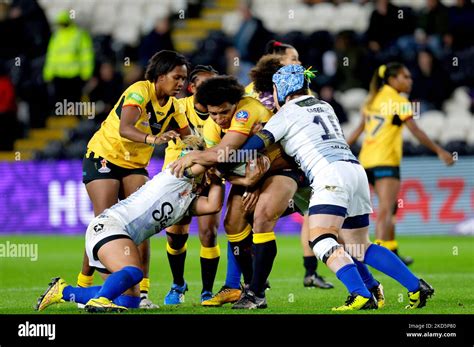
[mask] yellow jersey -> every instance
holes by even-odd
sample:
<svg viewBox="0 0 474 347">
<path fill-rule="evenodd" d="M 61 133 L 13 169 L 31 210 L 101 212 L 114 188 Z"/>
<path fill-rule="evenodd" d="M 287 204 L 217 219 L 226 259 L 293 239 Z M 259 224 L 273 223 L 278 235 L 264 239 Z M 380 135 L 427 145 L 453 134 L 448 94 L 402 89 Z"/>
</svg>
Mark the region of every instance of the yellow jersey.
<svg viewBox="0 0 474 347">
<path fill-rule="evenodd" d="M 203 134 L 206 145 L 209 148 L 213 147 L 218 144 L 227 132 L 237 132 L 249 136 L 252 126 L 256 123 L 260 122 L 264 123 L 268 121 L 273 113 L 269 110 L 256 99 L 251 97 L 245 96 L 238 103 L 233 117 L 231 121 L 231 126 L 227 129 L 223 129 L 214 122 L 210 116 L 204 124 Z"/>
<path fill-rule="evenodd" d="M 259 94 L 254 90 L 254 82 L 250 82 L 245 88 L 245 96 L 249 96 L 257 99 L 259 98 Z"/>
<path fill-rule="evenodd" d="M 207 147 L 211 148 L 217 145 L 228 132 L 238 132 L 248 136 L 253 125 L 258 122 L 265 123 L 270 119 L 273 113 L 257 100 L 248 96 L 241 99 L 237 105 L 236 111 L 232 119 L 230 129 L 223 129 L 210 118 L 205 122 L 204 129 L 204 139 Z M 268 156 L 271 162 L 282 156 L 281 146 L 278 144 L 273 144 L 266 149 L 264 153 Z"/>
<path fill-rule="evenodd" d="M 139 108 L 141 112 L 140 116 L 135 125 L 137 129 L 145 133 L 158 136 L 168 130 L 186 128 L 188 124 L 186 117 L 180 109 L 178 101 L 175 97 L 170 97 L 168 101 L 164 106 L 160 106 L 156 97 L 155 87 L 153 83 L 149 81 L 139 81 L 127 88 L 102 124 L 100 128 L 93 136 L 87 145 L 88 153 L 93 152 L 96 156 L 100 156 L 112 163 L 118 166 L 129 169 L 136 168 L 144 168 L 149 164 L 154 148 L 148 144 L 131 141 L 120 136 L 119 130 L 122 107 L 129 106 L 135 106 Z"/>
<path fill-rule="evenodd" d="M 378 166 L 399 166 L 402 158 L 402 132 L 403 122 L 413 116 L 412 108 L 408 99 L 400 95 L 395 89 L 388 85 L 384 85 L 379 91 L 370 105 L 365 105 L 362 111 L 365 121 L 365 127 L 364 131 L 365 135 L 360 154 L 359 159 L 364 168 L 372 168 Z"/>
<path fill-rule="evenodd" d="M 177 100 L 180 106 L 187 118 L 189 124 L 190 130 L 192 135 L 203 137 L 203 128 L 207 118 L 208 118 L 208 114 L 198 114 L 194 106 L 194 97 L 192 94 L 191 96 Z M 166 168 L 170 163 L 176 160 L 185 154 L 186 145 L 179 139 L 168 141 L 168 145 L 166 149 L 164 162 L 162 170 Z"/>
</svg>

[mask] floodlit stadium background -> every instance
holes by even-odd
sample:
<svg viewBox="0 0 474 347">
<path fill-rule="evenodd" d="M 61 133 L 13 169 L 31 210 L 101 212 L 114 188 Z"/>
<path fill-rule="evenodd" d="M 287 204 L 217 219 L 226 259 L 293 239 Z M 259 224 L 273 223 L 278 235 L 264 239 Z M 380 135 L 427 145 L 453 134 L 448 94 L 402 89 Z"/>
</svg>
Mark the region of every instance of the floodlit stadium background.
<svg viewBox="0 0 474 347">
<path fill-rule="evenodd" d="M 394 24 L 377 21 L 377 9 L 383 1 L 348 1 L 256 0 L 249 2 L 226 0 L 79 0 L 2 1 L 0 5 L 0 34 L 2 38 L 0 58 L 0 206 L 0 233 L 36 233 L 81 234 L 93 216 L 91 205 L 83 184 L 81 159 L 91 136 L 126 87 L 142 78 L 145 64 L 151 54 L 161 49 L 174 49 L 186 55 L 193 64 L 211 64 L 222 74 L 234 74 L 245 85 L 249 82 L 247 72 L 261 55 L 267 40 L 275 39 L 294 45 L 304 66 L 312 66 L 320 72 L 312 87 L 322 98 L 334 104 L 346 135 L 350 134 L 360 121 L 359 109 L 367 94 L 368 83 L 374 70 L 379 64 L 392 60 L 402 61 L 408 66 L 415 80 L 411 100 L 418 102 L 421 112 L 417 120 L 420 127 L 457 157 L 455 167 L 448 168 L 424 148 L 406 131 L 404 135 L 404 160 L 401 167 L 402 185 L 400 193 L 397 232 L 409 234 L 474 234 L 474 119 L 473 115 L 474 45 L 474 7 L 467 1 L 443 0 L 435 11 L 427 8 L 437 1 L 414 0 L 393 0 L 389 11 L 397 11 L 398 19 Z M 42 72 L 50 34 L 56 30 L 54 23 L 60 10 L 67 10 L 71 19 L 92 35 L 95 65 L 93 77 L 84 83 L 81 100 L 86 107 L 70 114 L 51 102 L 52 87 L 43 81 Z M 276 232 L 299 233 L 301 216 L 293 215 L 280 220 Z M 161 170 L 164 148 L 157 148 L 149 170 L 151 176 Z M 358 153 L 360 141 L 353 149 Z M 418 52 L 426 48 L 432 53 Z"/>
</svg>

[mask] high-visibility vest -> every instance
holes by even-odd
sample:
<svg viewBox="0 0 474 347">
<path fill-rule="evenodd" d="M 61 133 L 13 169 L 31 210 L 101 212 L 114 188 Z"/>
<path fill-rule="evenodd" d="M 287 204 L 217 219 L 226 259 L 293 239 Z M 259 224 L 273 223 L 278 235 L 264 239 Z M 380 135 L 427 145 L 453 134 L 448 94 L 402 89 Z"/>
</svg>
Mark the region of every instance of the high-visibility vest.
<svg viewBox="0 0 474 347">
<path fill-rule="evenodd" d="M 59 28 L 52 36 L 49 42 L 47 52 L 45 64 L 43 71 L 43 77 L 45 81 L 51 81 L 54 77 L 63 78 L 70 78 L 79 77 L 83 80 L 87 80 L 91 78 L 94 67 L 94 52 L 91 38 L 89 34 L 72 23 L 71 26 Z"/>
</svg>

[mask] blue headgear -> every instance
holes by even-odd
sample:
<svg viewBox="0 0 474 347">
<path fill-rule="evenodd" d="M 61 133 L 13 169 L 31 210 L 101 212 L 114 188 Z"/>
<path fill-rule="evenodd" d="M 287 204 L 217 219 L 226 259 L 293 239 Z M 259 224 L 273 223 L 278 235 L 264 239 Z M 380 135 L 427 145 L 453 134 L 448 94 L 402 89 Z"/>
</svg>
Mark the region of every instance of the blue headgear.
<svg viewBox="0 0 474 347">
<path fill-rule="evenodd" d="M 301 65 L 286 65 L 281 68 L 273 75 L 272 80 L 276 87 L 277 91 L 278 103 L 283 104 L 287 96 L 292 93 L 303 88 L 306 80 L 309 86 L 310 79 L 315 77 L 314 71 L 310 71 L 311 67 L 305 70 Z"/>
</svg>

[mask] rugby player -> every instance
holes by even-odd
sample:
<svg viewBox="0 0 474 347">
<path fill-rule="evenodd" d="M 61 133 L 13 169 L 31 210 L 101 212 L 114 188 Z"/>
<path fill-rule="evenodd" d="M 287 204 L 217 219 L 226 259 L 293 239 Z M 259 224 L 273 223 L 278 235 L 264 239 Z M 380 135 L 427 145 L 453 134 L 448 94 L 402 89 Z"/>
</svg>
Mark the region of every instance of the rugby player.
<svg viewBox="0 0 474 347">
<path fill-rule="evenodd" d="M 222 183 L 222 179 L 212 174 L 207 176 L 211 183 L 207 197 L 197 195 L 195 180 L 207 170 L 197 164 L 186 170 L 184 178 L 177 178 L 167 169 L 155 176 L 137 191 L 124 200 L 119 202 L 96 217 L 90 223 L 86 233 L 86 251 L 90 266 L 99 269 L 106 279 L 103 286 L 87 287 L 71 287 L 61 277 L 54 278 L 38 301 L 35 309 L 41 311 L 53 304 L 68 301 L 85 304 L 86 312 L 119 312 L 138 307 L 140 299 L 138 283 L 143 279 L 143 272 L 140 266 L 140 256 L 137 246 L 161 230 L 177 223 L 182 219 L 195 215 L 215 214 L 221 209 L 224 197 Z M 256 166 L 268 168 L 265 158 L 258 158 Z M 195 141 L 191 138 L 188 144 L 197 148 Z M 254 170 L 254 174 L 262 176 L 263 170 Z M 249 174 L 249 170 L 244 171 Z"/>
<path fill-rule="evenodd" d="M 155 54 L 150 60 L 145 73 L 145 80 L 135 83 L 126 89 L 99 129 L 93 136 L 87 146 L 87 152 L 83 160 L 83 182 L 93 205 L 95 217 L 121 199 L 125 198 L 134 192 L 148 180 L 148 173 L 146 169 L 150 161 L 154 146 L 165 143 L 174 138 L 191 134 L 185 114 L 179 113 L 178 101 L 175 97 L 181 90 L 187 77 L 187 61 L 184 56 L 173 51 L 163 51 Z M 149 241 L 145 240 L 139 247 L 143 261 L 142 266 L 144 276 L 140 284 L 143 308 L 157 308 L 147 297 L 150 284 L 148 276 L 149 270 Z M 86 253 L 84 256 L 83 265 L 76 284 L 83 287 L 92 286 L 94 268 L 90 268 Z"/>
<path fill-rule="evenodd" d="M 369 95 L 362 109 L 363 116 L 360 125 L 348 139 L 348 144 L 352 145 L 364 131 L 365 135 L 360 154 L 359 159 L 367 174 L 369 182 L 373 187 L 379 202 L 375 230 L 376 238 L 375 243 L 384 246 L 399 256 L 406 265 L 410 265 L 414 260 L 410 257 L 403 257 L 398 254 L 398 243 L 395 237 L 395 228 L 397 205 L 397 198 L 400 188 L 400 165 L 402 157 L 402 129 L 405 124 L 419 142 L 434 152 L 448 166 L 454 164 L 453 156 L 431 140 L 427 136 L 416 124 L 412 106 L 408 99 L 399 93 L 407 93 L 411 91 L 412 81 L 410 72 L 402 63 L 392 62 L 385 65 L 381 65 L 373 75 L 370 87 Z"/>
<path fill-rule="evenodd" d="M 272 77 L 275 72 L 284 65 L 294 64 L 301 65 L 298 57 L 298 53 L 295 48 L 287 44 L 272 40 L 267 45 L 267 52 L 273 53 L 265 55 L 258 61 L 256 66 L 251 70 L 250 75 L 252 81 L 253 93 L 252 95 L 258 99 L 269 109 L 274 113 L 277 111 L 273 97 L 273 88 Z M 303 264 L 305 269 L 305 273 L 302 284 L 306 287 L 313 287 L 325 289 L 330 289 L 334 287 L 332 283 L 328 282 L 321 276 L 317 272 L 318 261 L 308 244 L 309 231 L 308 228 L 308 216 L 304 213 L 300 236 L 300 240 L 303 251 Z M 248 91 L 248 85 L 245 90 Z"/>
<path fill-rule="evenodd" d="M 184 273 L 189 225 L 188 220 L 169 227 L 166 231 L 167 237 L 167 255 L 173 278 L 173 282 L 170 290 L 164 298 L 164 305 L 174 305 L 183 303 L 188 286 L 184 278 Z M 199 238 L 201 242 L 200 257 L 202 283 L 201 302 L 210 299 L 220 257 L 220 249 L 217 243 L 217 234 L 220 218 L 220 213 L 198 217 Z M 189 75 L 188 91 L 193 95 L 178 100 L 181 108 L 180 112 L 185 114 L 192 134 L 202 137 L 203 127 L 205 122 L 209 115 L 206 108 L 198 103 L 194 96 L 201 83 L 210 78 L 217 76 L 218 72 L 210 66 L 197 65 Z M 186 149 L 186 145 L 178 138 L 169 141 L 165 154 L 163 170 L 172 162 L 181 157 Z M 200 194 L 205 196 L 205 191 Z"/>
<path fill-rule="evenodd" d="M 365 286 L 353 258 L 373 267 L 395 279 L 408 290 L 409 304 L 405 307 L 411 309 L 425 307 L 427 299 L 434 294 L 434 289 L 422 279 L 417 278 L 395 254 L 385 248 L 370 242 L 368 237 L 369 215 L 372 211 L 367 177 L 364 170 L 349 149 L 334 111 L 330 105 L 308 94 L 309 81 L 313 74 L 299 65 L 289 65 L 281 68 L 273 77 L 274 87 L 274 97 L 277 101 L 279 111 L 269 121 L 261 131 L 249 139 L 241 151 L 261 149 L 279 141 L 287 154 L 297 161 L 311 183 L 312 190 L 309 208 L 310 245 L 316 256 L 330 268 L 347 288 L 349 295 L 344 305 L 332 309 L 338 311 L 368 309 L 377 309 L 376 297 Z M 262 277 L 254 276 L 249 289 L 235 305 L 250 309 L 266 307 L 265 293 L 262 289 L 262 281 L 268 277 L 276 251 L 275 241 L 268 239 L 255 247 L 255 272 L 262 271 Z M 338 242 L 338 236 L 344 242 L 345 248 Z M 254 233 L 262 233 L 263 230 L 254 229 Z"/>
</svg>

